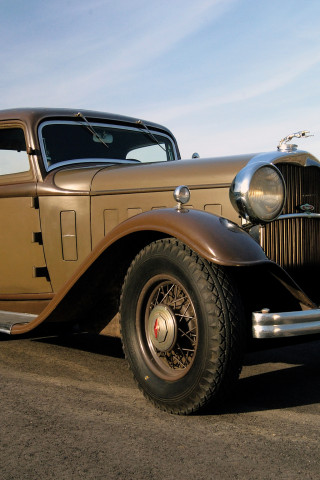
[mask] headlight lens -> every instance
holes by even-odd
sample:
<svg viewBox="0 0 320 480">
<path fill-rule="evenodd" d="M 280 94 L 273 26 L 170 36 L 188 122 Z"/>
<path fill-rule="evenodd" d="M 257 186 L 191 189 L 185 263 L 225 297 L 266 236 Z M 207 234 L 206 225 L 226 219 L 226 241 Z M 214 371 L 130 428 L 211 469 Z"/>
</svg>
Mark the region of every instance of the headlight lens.
<svg viewBox="0 0 320 480">
<path fill-rule="evenodd" d="M 277 218 L 283 209 L 285 198 L 285 184 L 282 176 L 279 170 L 272 164 L 255 164 L 248 165 L 238 173 L 234 180 L 230 190 L 230 197 L 233 205 L 244 218 L 254 223 L 261 223 L 269 222 Z"/>
</svg>

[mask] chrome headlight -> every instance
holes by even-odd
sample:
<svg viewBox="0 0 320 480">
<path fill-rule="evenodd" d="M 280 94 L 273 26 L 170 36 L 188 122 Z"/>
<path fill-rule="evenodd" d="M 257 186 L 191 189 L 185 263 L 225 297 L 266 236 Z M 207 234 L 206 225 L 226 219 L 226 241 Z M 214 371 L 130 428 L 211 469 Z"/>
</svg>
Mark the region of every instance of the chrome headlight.
<svg viewBox="0 0 320 480">
<path fill-rule="evenodd" d="M 285 189 L 285 183 L 281 173 L 273 164 L 265 163 L 260 163 L 256 164 L 249 164 L 240 171 L 236 176 L 230 188 L 230 199 L 234 207 L 239 213 L 243 217 L 253 223 L 264 223 L 269 222 L 277 218 L 283 209 L 286 194 Z"/>
</svg>

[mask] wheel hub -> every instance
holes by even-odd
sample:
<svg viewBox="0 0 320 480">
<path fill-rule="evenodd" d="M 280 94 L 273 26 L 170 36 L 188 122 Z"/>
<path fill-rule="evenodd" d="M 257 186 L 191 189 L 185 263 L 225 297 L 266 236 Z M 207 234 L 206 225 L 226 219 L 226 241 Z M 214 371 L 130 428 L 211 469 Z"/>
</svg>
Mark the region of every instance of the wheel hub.
<svg viewBox="0 0 320 480">
<path fill-rule="evenodd" d="M 161 304 L 163 305 L 158 305 L 151 311 L 148 322 L 148 334 L 151 341 L 154 347 L 158 350 L 162 352 L 170 351 L 175 344 L 177 337 L 177 325 L 175 316 L 172 310 L 168 306 Z"/>
</svg>

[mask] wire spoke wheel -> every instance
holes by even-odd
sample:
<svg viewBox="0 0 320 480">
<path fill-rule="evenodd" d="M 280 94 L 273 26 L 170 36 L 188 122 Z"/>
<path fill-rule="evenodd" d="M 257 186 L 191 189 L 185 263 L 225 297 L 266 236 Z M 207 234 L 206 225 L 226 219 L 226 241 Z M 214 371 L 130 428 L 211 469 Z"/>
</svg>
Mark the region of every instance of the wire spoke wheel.
<svg viewBox="0 0 320 480">
<path fill-rule="evenodd" d="M 143 290 L 138 303 L 137 318 L 137 330 L 142 351 L 146 361 L 154 372 L 165 379 L 182 378 L 191 366 L 196 353 L 197 345 L 198 326 L 196 313 L 190 296 L 181 284 L 176 280 L 161 276 L 155 276 L 148 282 Z"/>
<path fill-rule="evenodd" d="M 185 245 L 174 239 L 163 239 L 152 243 L 143 249 L 133 261 L 127 273 L 122 290 L 120 309 L 120 322 L 124 352 L 135 379 L 145 396 L 156 406 L 168 412 L 180 414 L 188 414 L 194 412 L 207 405 L 221 402 L 232 390 L 241 370 L 244 340 L 244 324 L 241 304 L 237 292 L 224 268 L 210 263 L 198 255 Z"/>
</svg>

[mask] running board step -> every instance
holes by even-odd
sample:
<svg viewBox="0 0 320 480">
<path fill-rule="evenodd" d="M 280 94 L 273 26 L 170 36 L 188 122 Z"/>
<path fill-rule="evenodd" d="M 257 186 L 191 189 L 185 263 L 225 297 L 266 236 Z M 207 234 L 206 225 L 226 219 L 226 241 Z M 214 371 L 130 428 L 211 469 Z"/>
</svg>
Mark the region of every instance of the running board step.
<svg viewBox="0 0 320 480">
<path fill-rule="evenodd" d="M 37 317 L 38 315 L 29 314 L 27 313 L 21 313 L 5 311 L 0 310 L 0 333 L 3 333 L 10 334 L 12 329 L 13 325 L 18 324 L 27 324 Z"/>
</svg>

